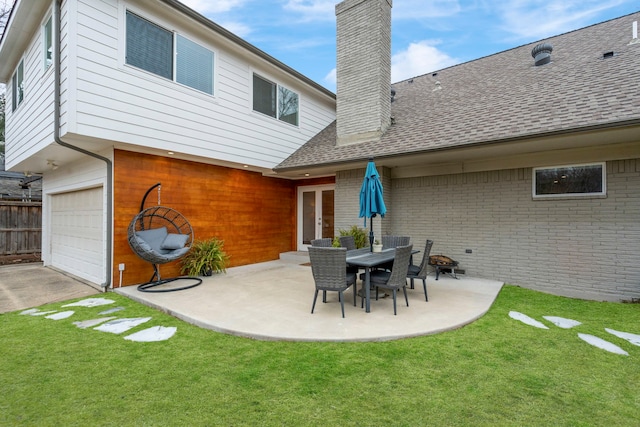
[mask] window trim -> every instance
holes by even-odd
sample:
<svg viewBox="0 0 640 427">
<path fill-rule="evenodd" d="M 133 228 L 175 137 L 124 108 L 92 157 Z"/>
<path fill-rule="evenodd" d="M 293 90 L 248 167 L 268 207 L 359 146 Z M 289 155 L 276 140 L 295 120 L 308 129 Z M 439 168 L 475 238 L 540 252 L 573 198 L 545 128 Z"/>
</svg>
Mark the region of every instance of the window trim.
<svg viewBox="0 0 640 427">
<path fill-rule="evenodd" d="M 266 117 L 276 120 L 280 123 L 286 124 L 290 126 L 300 127 L 300 94 L 297 92 L 287 87 L 276 82 L 272 79 L 268 78 L 257 72 L 253 71 L 251 78 L 251 107 L 252 111 Z M 254 90 L 254 78 L 256 77 L 275 86 L 275 116 L 265 113 L 255 109 L 254 100 L 255 91 Z M 280 97 L 281 89 L 284 89 L 296 95 L 297 99 L 297 109 L 296 113 L 297 119 L 295 124 L 289 122 L 282 119 L 280 115 Z"/>
<path fill-rule="evenodd" d="M 12 112 L 15 112 L 20 105 L 24 102 L 25 95 L 24 94 L 24 57 L 19 62 L 13 74 L 11 79 L 12 85 Z M 20 75 L 21 79 L 18 85 L 18 79 Z M 18 88 L 20 88 L 20 92 L 18 92 Z"/>
<path fill-rule="evenodd" d="M 43 30 L 43 58 L 44 70 L 46 71 L 52 67 L 54 59 L 53 44 L 53 17 L 51 14 L 44 22 L 42 26 Z M 48 57 L 50 52 L 50 58 Z M 46 44 L 49 43 L 49 46 Z"/>
<path fill-rule="evenodd" d="M 599 198 L 606 197 L 607 193 L 607 182 L 606 178 L 607 174 L 606 167 L 606 162 L 595 162 L 593 163 L 569 164 L 552 166 L 538 167 L 532 169 L 532 197 L 537 200 L 546 199 L 571 198 Z M 537 172 L 544 170 L 554 170 L 570 168 L 585 167 L 588 166 L 601 166 L 601 181 L 602 189 L 600 192 L 578 193 L 539 194 L 536 193 L 537 181 Z"/>
<path fill-rule="evenodd" d="M 123 65 L 131 68 L 151 76 L 172 82 L 177 85 L 197 92 L 199 94 L 212 97 L 215 97 L 217 86 L 217 66 L 218 52 L 208 45 L 197 40 L 184 33 L 171 29 L 163 22 L 149 18 L 135 10 L 124 7 L 123 41 L 122 48 L 123 55 L 122 56 Z M 128 33 L 127 18 L 129 13 L 146 22 L 170 33 L 172 37 L 171 68 L 172 76 L 169 78 L 145 69 L 129 62 L 127 56 L 127 37 Z M 211 53 L 212 64 L 211 71 L 211 93 L 178 81 L 178 38 L 180 37 L 201 47 Z"/>
</svg>

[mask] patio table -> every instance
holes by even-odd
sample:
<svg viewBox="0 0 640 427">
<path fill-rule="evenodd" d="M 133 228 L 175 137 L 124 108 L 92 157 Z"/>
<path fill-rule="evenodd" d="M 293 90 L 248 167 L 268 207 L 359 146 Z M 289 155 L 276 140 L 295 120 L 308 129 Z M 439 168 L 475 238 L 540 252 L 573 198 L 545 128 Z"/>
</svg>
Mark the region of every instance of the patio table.
<svg viewBox="0 0 640 427">
<path fill-rule="evenodd" d="M 392 262 L 395 257 L 395 248 L 382 249 L 382 252 L 371 252 L 369 247 L 347 251 L 346 261 L 348 265 L 364 267 L 365 271 L 365 278 L 364 285 L 365 289 L 366 313 L 370 312 L 370 272 L 371 268 L 385 263 Z M 412 254 L 418 253 L 420 250 L 412 250 Z"/>
</svg>

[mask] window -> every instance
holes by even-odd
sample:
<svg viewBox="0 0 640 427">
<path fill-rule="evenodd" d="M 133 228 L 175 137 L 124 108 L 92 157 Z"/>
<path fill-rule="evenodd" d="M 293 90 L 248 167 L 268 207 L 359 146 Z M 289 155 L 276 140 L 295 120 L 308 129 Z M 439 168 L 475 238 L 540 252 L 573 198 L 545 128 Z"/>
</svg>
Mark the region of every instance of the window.
<svg viewBox="0 0 640 427">
<path fill-rule="evenodd" d="M 255 74 L 253 76 L 253 110 L 267 115 L 293 125 L 298 125 L 299 98 L 298 94 L 286 88 L 266 80 Z"/>
<path fill-rule="evenodd" d="M 15 111 L 24 99 L 24 60 L 21 60 L 15 72 L 12 77 L 12 111 Z"/>
<path fill-rule="evenodd" d="M 177 40 L 176 79 L 177 82 L 209 94 L 213 95 L 213 69 L 214 63 L 213 52 L 183 37 L 178 35 Z"/>
<path fill-rule="evenodd" d="M 176 33 L 174 42 L 174 33 L 159 26 L 128 11 L 127 10 L 126 24 L 127 28 L 126 43 L 126 63 L 149 72 L 211 95 L 213 94 L 213 83 L 214 53 L 202 46 Z M 174 64 L 175 66 L 175 79 L 174 76 Z"/>
<path fill-rule="evenodd" d="M 547 168 L 535 168 L 533 171 L 533 185 L 534 197 L 557 197 L 580 196 L 601 196 L 606 194 L 605 163 L 591 164 L 566 166 Z"/>
<path fill-rule="evenodd" d="M 173 79 L 173 33 L 127 11 L 126 63 L 168 79 Z"/>
<path fill-rule="evenodd" d="M 46 70 L 52 65 L 53 59 L 53 41 L 52 23 L 52 19 L 50 16 L 43 27 L 44 49 L 44 69 Z"/>
</svg>

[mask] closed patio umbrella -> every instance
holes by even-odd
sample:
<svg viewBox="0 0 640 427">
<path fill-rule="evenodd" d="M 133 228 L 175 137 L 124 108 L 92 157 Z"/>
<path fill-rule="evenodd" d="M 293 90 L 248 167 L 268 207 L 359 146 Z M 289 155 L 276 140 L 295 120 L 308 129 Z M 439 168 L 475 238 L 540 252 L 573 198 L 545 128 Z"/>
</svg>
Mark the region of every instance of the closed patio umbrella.
<svg viewBox="0 0 640 427">
<path fill-rule="evenodd" d="M 386 211 L 386 207 L 383 198 L 383 189 L 381 180 L 372 157 L 368 162 L 362 186 L 360 192 L 360 210 L 359 217 L 364 217 L 364 225 L 366 228 L 366 219 L 370 217 L 370 231 L 369 238 L 371 251 L 373 246 L 374 235 L 373 231 L 372 218 L 378 214 L 384 218 Z"/>
</svg>

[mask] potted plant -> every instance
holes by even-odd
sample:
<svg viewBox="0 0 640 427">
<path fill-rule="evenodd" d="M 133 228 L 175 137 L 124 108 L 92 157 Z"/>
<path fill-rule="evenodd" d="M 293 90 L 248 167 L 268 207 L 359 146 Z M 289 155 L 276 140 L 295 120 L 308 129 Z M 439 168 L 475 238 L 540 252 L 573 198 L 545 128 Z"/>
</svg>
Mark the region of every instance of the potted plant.
<svg viewBox="0 0 640 427">
<path fill-rule="evenodd" d="M 373 252 L 382 252 L 383 245 L 376 239 L 373 244 Z"/>
<path fill-rule="evenodd" d="M 354 237 L 356 248 L 361 248 L 368 247 L 370 243 L 369 238 L 365 230 L 353 224 L 350 229 L 346 230 L 339 230 L 339 236 L 346 236 L 350 235 Z M 339 239 L 335 245 L 340 246 Z"/>
<path fill-rule="evenodd" d="M 229 257 L 223 249 L 223 241 L 216 238 L 212 238 L 204 240 L 195 241 L 190 250 L 181 261 L 181 274 L 185 274 L 191 276 L 211 276 L 213 273 L 226 272 L 226 266 L 228 265 Z"/>
</svg>

